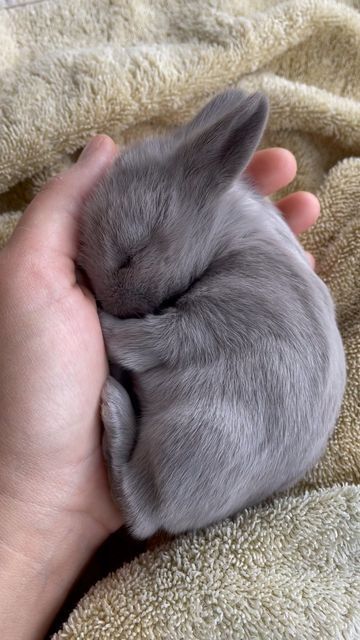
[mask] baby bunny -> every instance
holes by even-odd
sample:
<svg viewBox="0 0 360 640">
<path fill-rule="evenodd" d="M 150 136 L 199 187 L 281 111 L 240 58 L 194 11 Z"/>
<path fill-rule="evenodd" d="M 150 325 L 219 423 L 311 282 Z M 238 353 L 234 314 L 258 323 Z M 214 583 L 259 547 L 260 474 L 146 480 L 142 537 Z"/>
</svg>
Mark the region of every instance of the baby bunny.
<svg viewBox="0 0 360 640">
<path fill-rule="evenodd" d="M 266 125 L 268 106 L 265 96 L 230 89 L 210 101 L 190 123 L 163 137 L 145 140 L 122 153 L 89 199 L 82 218 L 79 264 L 86 271 L 101 307 L 101 324 L 110 361 L 130 374 L 139 406 L 136 413 L 125 387 L 109 376 L 102 393 L 102 414 L 105 430 L 104 447 L 113 495 L 134 537 L 146 538 L 160 528 L 174 534 L 213 523 L 294 484 L 320 458 L 337 419 L 345 386 L 345 361 L 342 343 L 336 324 L 334 306 L 327 287 L 310 268 L 305 253 L 276 208 L 257 193 L 241 174 L 256 148 Z"/>
</svg>

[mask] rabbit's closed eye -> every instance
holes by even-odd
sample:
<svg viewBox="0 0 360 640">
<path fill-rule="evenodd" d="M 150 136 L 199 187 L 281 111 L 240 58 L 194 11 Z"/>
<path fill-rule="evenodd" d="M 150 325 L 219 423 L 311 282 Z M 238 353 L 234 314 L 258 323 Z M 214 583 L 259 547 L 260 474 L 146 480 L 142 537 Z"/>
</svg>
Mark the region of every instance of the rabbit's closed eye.
<svg viewBox="0 0 360 640">
<path fill-rule="evenodd" d="M 123 269 L 129 268 L 131 264 L 133 257 L 132 255 L 128 255 L 124 260 L 118 267 L 117 271 L 119 271 Z"/>
</svg>

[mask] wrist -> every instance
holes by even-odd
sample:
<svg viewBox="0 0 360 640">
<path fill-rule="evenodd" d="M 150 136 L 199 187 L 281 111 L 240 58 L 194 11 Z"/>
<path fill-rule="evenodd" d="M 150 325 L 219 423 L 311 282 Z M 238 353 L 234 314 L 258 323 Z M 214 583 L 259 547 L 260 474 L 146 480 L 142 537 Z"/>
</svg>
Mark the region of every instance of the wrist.
<svg viewBox="0 0 360 640">
<path fill-rule="evenodd" d="M 0 499 L 0 637 L 30 640 L 43 637 L 77 577 L 102 540 L 77 528 L 76 519 L 65 514 L 36 512 L 29 506 L 11 504 Z"/>
</svg>

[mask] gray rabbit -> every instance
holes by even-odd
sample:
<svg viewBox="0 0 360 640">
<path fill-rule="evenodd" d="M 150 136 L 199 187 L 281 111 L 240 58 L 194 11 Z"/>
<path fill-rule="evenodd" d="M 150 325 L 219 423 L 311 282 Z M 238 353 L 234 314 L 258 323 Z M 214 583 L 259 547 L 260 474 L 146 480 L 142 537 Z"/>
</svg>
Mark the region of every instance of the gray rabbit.
<svg viewBox="0 0 360 640">
<path fill-rule="evenodd" d="M 163 137 L 149 139 L 124 151 L 89 199 L 82 219 L 79 263 L 86 272 L 102 309 L 101 322 L 109 360 L 129 372 L 139 405 L 137 417 L 127 391 L 115 378 L 109 376 L 102 393 L 102 416 L 105 428 L 104 445 L 112 491 L 134 536 L 145 539 L 159 529 L 177 533 L 211 524 L 294 484 L 320 457 L 337 420 L 344 390 L 346 369 L 342 343 L 336 324 L 334 306 L 327 287 L 310 268 L 305 253 L 274 205 L 261 197 L 241 174 L 259 143 L 266 123 L 269 104 L 263 95 L 230 90 L 212 99 L 190 123 Z"/>
</svg>

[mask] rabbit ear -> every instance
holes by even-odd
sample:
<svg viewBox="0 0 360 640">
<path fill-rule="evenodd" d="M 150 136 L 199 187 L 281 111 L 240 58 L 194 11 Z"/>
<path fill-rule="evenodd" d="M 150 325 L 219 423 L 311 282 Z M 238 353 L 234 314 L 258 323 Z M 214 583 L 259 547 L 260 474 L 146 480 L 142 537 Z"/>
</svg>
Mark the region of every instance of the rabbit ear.
<svg viewBox="0 0 360 640">
<path fill-rule="evenodd" d="M 192 179 L 195 185 L 202 189 L 213 191 L 219 188 L 226 188 L 247 165 L 261 138 L 267 121 L 268 111 L 268 101 L 264 95 L 257 93 L 245 97 L 241 92 L 230 91 L 215 98 L 193 121 L 197 125 L 189 129 L 176 151 L 176 166 L 182 169 L 184 180 Z"/>
<path fill-rule="evenodd" d="M 186 135 L 188 135 L 198 128 L 202 128 L 211 124 L 217 121 L 232 111 L 239 107 L 241 103 L 250 96 L 243 91 L 236 89 L 230 89 L 217 95 L 205 105 L 197 115 L 187 124 L 182 128 L 181 132 Z"/>
</svg>

